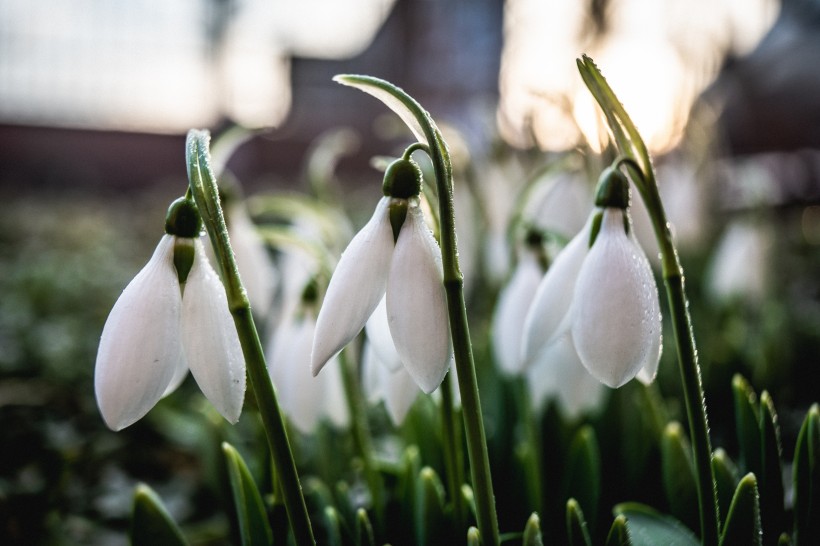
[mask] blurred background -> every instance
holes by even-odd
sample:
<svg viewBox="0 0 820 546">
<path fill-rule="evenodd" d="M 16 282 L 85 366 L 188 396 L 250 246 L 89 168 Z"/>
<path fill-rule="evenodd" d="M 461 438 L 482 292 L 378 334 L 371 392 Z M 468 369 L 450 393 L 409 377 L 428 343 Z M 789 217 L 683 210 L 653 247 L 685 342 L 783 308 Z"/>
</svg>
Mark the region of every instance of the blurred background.
<svg viewBox="0 0 820 546">
<path fill-rule="evenodd" d="M 225 162 L 248 196 L 287 192 L 311 194 L 316 162 L 326 161 L 325 177 L 358 227 L 382 179 L 370 158 L 392 152 L 410 136 L 372 98 L 333 83 L 336 73 L 363 73 L 387 79 L 408 91 L 445 127 L 460 173 L 477 205 L 463 205 L 475 235 L 460 234 L 468 248 L 484 232 L 509 233 L 508 216 L 488 205 L 505 192 L 517 192 L 544 167 L 574 157 L 588 168 L 605 149 L 606 129 L 577 71 L 575 59 L 584 53 L 593 57 L 634 120 L 655 157 L 682 249 L 715 434 L 731 448 L 730 377 L 743 372 L 757 389 L 769 389 L 778 403 L 786 451 L 809 404 L 820 397 L 820 90 L 820 0 L 800 0 L 136 0 L 2 0 L 0 8 L 0 540 L 5 544 L 123 544 L 134 482 L 150 480 L 189 529 L 215 518 L 214 493 L 202 485 L 201 422 L 186 422 L 181 410 L 204 405 L 190 379 L 182 388 L 188 398 L 167 401 L 156 417 L 116 435 L 105 430 L 93 398 L 93 365 L 102 324 L 118 294 L 148 258 L 161 233 L 166 206 L 185 189 L 184 139 L 188 128 L 209 128 L 216 134 L 238 125 L 252 130 Z M 487 328 L 494 299 L 475 296 L 497 293 L 514 266 L 509 239 L 503 249 L 479 248 L 470 271 L 476 329 Z M 659 385 L 671 398 L 677 395 L 673 350 L 666 349 Z M 345 136 L 328 147 L 328 131 Z"/>
</svg>

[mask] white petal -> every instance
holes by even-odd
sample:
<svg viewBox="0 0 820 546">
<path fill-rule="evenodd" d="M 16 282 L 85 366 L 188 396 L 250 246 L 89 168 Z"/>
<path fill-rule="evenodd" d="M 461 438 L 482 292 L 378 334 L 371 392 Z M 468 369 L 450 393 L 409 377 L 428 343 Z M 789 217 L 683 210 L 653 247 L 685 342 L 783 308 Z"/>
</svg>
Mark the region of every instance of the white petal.
<svg viewBox="0 0 820 546">
<path fill-rule="evenodd" d="M 388 279 L 387 298 L 388 321 L 393 340 L 401 360 L 412 377 L 424 392 L 430 393 L 441 383 L 448 368 L 451 354 L 448 316 L 440 253 L 438 246 L 425 223 L 419 206 L 411 205 L 397 241 Z"/>
<path fill-rule="evenodd" d="M 556 398 L 568 418 L 576 417 L 581 413 L 595 408 L 599 405 L 603 391 L 603 385 L 586 371 L 579 358 L 568 331 L 539 354 L 533 364 L 527 371 L 526 375 L 531 405 L 537 412 L 541 411 L 548 400 Z"/>
<path fill-rule="evenodd" d="M 385 393 L 384 398 L 386 409 L 393 423 L 397 426 L 403 422 L 409 410 L 419 395 L 419 388 L 415 381 L 405 368 L 401 368 L 395 371 L 391 371 L 385 368 L 382 378 L 384 382 L 384 389 Z"/>
<path fill-rule="evenodd" d="M 522 334 L 526 317 L 535 292 L 540 284 L 543 274 L 536 255 L 531 251 L 525 249 L 522 253 L 520 261 L 510 281 L 500 293 L 497 306 L 492 320 L 492 338 L 493 350 L 497 364 L 502 372 L 509 375 L 518 375 L 524 370 L 524 363 L 521 352 Z"/>
<path fill-rule="evenodd" d="M 544 276 L 536 292 L 524 322 L 522 345 L 522 356 L 525 367 L 537 357 L 538 353 L 551 343 L 568 328 L 567 314 L 569 310 L 578 273 L 587 254 L 591 222 L 591 218 L 585 226 L 558 255 Z"/>
<path fill-rule="evenodd" d="M 135 422 L 147 413 L 163 395 L 174 375 L 175 364 L 183 359 L 179 331 L 181 296 L 177 275 L 173 263 L 173 237 L 165 235 L 161 240 L 149 262 L 129 284 L 113 307 L 103 329 L 95 366 L 95 391 L 101 414 L 110 429 L 119 430 Z"/>
<path fill-rule="evenodd" d="M 310 351 L 316 324 L 310 319 L 295 319 L 287 321 L 278 329 L 269 367 L 282 409 L 296 428 L 303 433 L 313 432 L 323 413 L 325 384 L 330 376 L 313 376 L 310 370 Z M 339 362 L 331 362 L 332 367 L 337 367 Z"/>
<path fill-rule="evenodd" d="M 218 411 L 230 422 L 235 423 L 239 418 L 244 400 L 246 384 L 245 363 L 235 326 L 228 307 L 227 297 L 222 283 L 205 256 L 201 240 L 197 239 L 195 243 L 195 259 L 186 283 L 182 305 L 182 339 L 186 360 L 201 390 Z"/>
<path fill-rule="evenodd" d="M 353 239 L 343 254 L 330 282 L 318 318 L 311 359 L 311 369 L 315 376 L 330 358 L 336 354 L 358 334 L 384 294 L 390 262 L 394 251 L 393 236 L 388 214 L 389 198 L 381 198 L 371 219 Z"/>
<path fill-rule="evenodd" d="M 653 348 L 657 351 L 657 339 L 661 334 L 661 328 L 657 290 L 648 260 L 640 247 L 625 233 L 623 212 L 616 209 L 606 209 L 599 234 L 581 268 L 575 288 L 572 313 L 572 333 L 576 348 L 583 364 L 591 374 L 610 387 L 617 388 L 633 378 L 646 363 Z"/>
<path fill-rule="evenodd" d="M 380 362 L 392 371 L 395 371 L 403 366 L 394 344 L 388 322 L 386 301 L 386 297 L 383 297 L 375 309 L 365 325 L 365 329 L 371 350 L 374 352 Z"/>
</svg>

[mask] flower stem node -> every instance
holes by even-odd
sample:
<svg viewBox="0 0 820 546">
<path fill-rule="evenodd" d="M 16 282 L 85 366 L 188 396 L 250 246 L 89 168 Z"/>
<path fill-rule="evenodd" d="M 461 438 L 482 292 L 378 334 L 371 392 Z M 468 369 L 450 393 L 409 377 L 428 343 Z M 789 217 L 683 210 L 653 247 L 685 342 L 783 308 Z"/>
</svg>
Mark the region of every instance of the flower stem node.
<svg viewBox="0 0 820 546">
<path fill-rule="evenodd" d="M 386 170 L 384 176 L 382 189 L 385 196 L 403 199 L 407 199 L 420 195 L 422 184 L 422 174 L 418 165 L 411 159 L 398 158 L 389 165 Z"/>
<path fill-rule="evenodd" d="M 166 215 L 165 232 L 169 235 L 186 238 L 195 238 L 199 236 L 202 230 L 202 222 L 201 217 L 194 201 L 187 197 L 181 197 L 172 202 Z"/>
</svg>

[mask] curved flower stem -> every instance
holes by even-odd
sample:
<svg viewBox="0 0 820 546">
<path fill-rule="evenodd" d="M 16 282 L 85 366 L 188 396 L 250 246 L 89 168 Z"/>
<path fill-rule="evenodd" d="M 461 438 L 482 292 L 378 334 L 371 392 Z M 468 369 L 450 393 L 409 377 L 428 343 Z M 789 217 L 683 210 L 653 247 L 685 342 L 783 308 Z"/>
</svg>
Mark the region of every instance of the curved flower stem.
<svg viewBox="0 0 820 546">
<path fill-rule="evenodd" d="M 187 134 L 186 155 L 190 188 L 214 248 L 218 261 L 226 291 L 230 310 L 233 317 L 247 366 L 251 387 L 255 395 L 271 452 L 273 463 L 296 544 L 300 546 L 314 545 L 315 541 L 294 460 L 274 388 L 271 382 L 259 337 L 254 323 L 248 298 L 240 279 L 219 199 L 217 184 L 210 165 L 209 143 L 210 137 L 208 131 L 192 130 Z"/>
<path fill-rule="evenodd" d="M 440 239 L 445 288 L 453 347 L 461 398 L 472 484 L 475 496 L 478 527 L 483 543 L 488 546 L 498 546 L 500 542 L 497 517 L 487 447 L 467 318 L 463 287 L 463 277 L 459 268 L 454 216 L 452 167 L 447 147 L 434 121 L 418 102 L 393 84 L 374 77 L 357 75 L 340 75 L 333 78 L 337 82 L 357 88 L 378 98 L 402 118 L 420 142 L 428 144 L 427 151 L 433 164 L 439 201 Z"/>
<path fill-rule="evenodd" d="M 590 57 L 585 56 L 577 61 L 579 71 L 587 86 L 603 110 L 623 158 L 617 161 L 625 164 L 647 208 L 662 257 L 662 270 L 670 311 L 677 351 L 697 478 L 697 489 L 700 512 L 701 540 L 704 545 L 715 546 L 719 543 L 719 508 L 711 459 L 712 455 L 705 401 L 695 343 L 684 285 L 684 277 L 659 192 L 648 150 L 625 110 Z"/>
<path fill-rule="evenodd" d="M 350 348 L 346 347 L 340 354 L 340 362 L 344 389 L 350 413 L 352 438 L 356 450 L 361 458 L 365 475 L 372 497 L 372 503 L 377 523 L 380 528 L 384 526 L 385 520 L 383 494 L 383 480 L 377 469 L 373 454 L 373 449 L 370 431 L 368 424 L 366 410 L 355 360 L 350 357 Z"/>
</svg>

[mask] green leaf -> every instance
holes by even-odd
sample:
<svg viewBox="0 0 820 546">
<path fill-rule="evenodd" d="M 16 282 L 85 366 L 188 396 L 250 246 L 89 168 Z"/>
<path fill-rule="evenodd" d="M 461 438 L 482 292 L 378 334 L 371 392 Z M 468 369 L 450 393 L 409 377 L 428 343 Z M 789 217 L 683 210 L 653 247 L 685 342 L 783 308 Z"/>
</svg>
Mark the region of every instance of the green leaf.
<svg viewBox="0 0 820 546">
<path fill-rule="evenodd" d="M 742 544 L 760 546 L 762 542 L 762 532 L 760 514 L 759 496 L 757 486 L 757 481 L 753 473 L 749 473 L 741 479 L 736 491 L 727 515 L 720 542 L 721 546 L 729 546 Z"/>
<path fill-rule="evenodd" d="M 476 527 L 469 527 L 467 534 L 467 546 L 481 546 L 481 539 L 479 531 Z"/>
<path fill-rule="evenodd" d="M 401 89 L 388 82 L 375 77 L 360 75 L 337 75 L 332 79 L 341 84 L 356 88 L 377 98 L 401 118 L 410 129 L 419 142 L 426 143 L 427 139 L 422 126 L 424 122 L 419 121 L 419 116 L 425 116 L 430 120 L 430 115 L 416 103 Z"/>
<path fill-rule="evenodd" d="M 540 525 L 540 519 L 536 513 L 532 513 L 525 526 L 522 539 L 522 546 L 543 546 L 543 540 Z"/>
<path fill-rule="evenodd" d="M 694 528 L 699 525 L 698 501 L 694 466 L 692 460 L 691 447 L 679 422 L 672 422 L 667 425 L 661 438 L 662 472 L 664 489 L 672 515 L 690 527 Z"/>
<path fill-rule="evenodd" d="M 741 375 L 737 374 L 733 377 L 732 386 L 735 413 L 736 431 L 740 452 L 739 466 L 743 472 L 752 472 L 759 476 L 762 469 L 761 452 L 762 454 L 759 410 L 756 393 Z"/>
<path fill-rule="evenodd" d="M 712 461 L 712 465 L 714 474 L 719 506 L 728 507 L 731 503 L 736 488 L 738 483 L 738 472 L 736 466 L 722 448 L 717 448 L 713 454 Z M 725 522 L 725 507 L 721 514 Z"/>
<path fill-rule="evenodd" d="M 365 509 L 359 508 L 356 514 L 356 521 L 355 540 L 357 546 L 375 546 L 375 540 L 373 528 Z"/>
<path fill-rule="evenodd" d="M 762 473 L 759 481 L 761 521 L 767 537 L 775 537 L 786 528 L 785 517 L 783 477 L 781 459 L 781 450 L 778 421 L 773 402 L 768 392 L 763 391 L 760 398 L 760 427 L 762 438 Z M 767 543 L 774 543 L 773 539 L 767 538 Z"/>
<path fill-rule="evenodd" d="M 576 434 L 570 446 L 568 459 L 569 465 L 567 472 L 567 497 L 574 498 L 579 505 L 584 507 L 584 514 L 591 530 L 595 529 L 597 520 L 601 478 L 601 460 L 599 447 L 594 430 L 589 426 L 583 426 Z"/>
<path fill-rule="evenodd" d="M 578 502 L 571 497 L 567 502 L 566 507 L 566 522 L 568 538 L 568 542 L 570 546 L 591 546 L 591 540 L 584 515 Z"/>
<path fill-rule="evenodd" d="M 228 473 L 238 518 L 240 535 L 243 546 L 268 546 L 272 541 L 272 532 L 267 517 L 267 513 L 262 498 L 246 464 L 237 450 L 227 443 L 223 443 L 222 448 L 226 458 Z"/>
<path fill-rule="evenodd" d="M 650 157 L 644 142 L 623 106 L 592 59 L 584 54 L 581 59 L 576 60 L 580 75 L 603 111 L 621 153 L 635 160 L 643 171 L 644 176 L 653 176 Z"/>
<path fill-rule="evenodd" d="M 338 511 L 332 506 L 326 506 L 324 510 L 325 520 L 325 527 L 327 532 L 326 543 L 330 546 L 343 546 L 342 529 L 342 522 Z"/>
<path fill-rule="evenodd" d="M 133 511 L 130 533 L 131 545 L 136 546 L 179 546 L 188 544 L 181 531 L 171 517 L 154 491 L 147 484 L 140 484 L 135 488 Z"/>
<path fill-rule="evenodd" d="M 796 444 L 793 468 L 794 498 L 794 532 L 795 544 L 799 546 L 814 544 L 820 544 L 820 492 L 820 407 L 816 403 L 811 406 L 801 427 Z"/>
<path fill-rule="evenodd" d="M 416 537 L 419 545 L 433 544 L 442 542 L 442 537 L 446 532 L 446 520 L 444 512 L 445 500 L 445 494 L 444 487 L 437 473 L 431 467 L 424 467 L 421 471 L 418 478 L 416 506 Z"/>
<path fill-rule="evenodd" d="M 623 515 L 626 519 L 630 539 L 633 546 L 655 546 L 659 545 L 678 546 L 699 546 L 701 541 L 683 524 L 672 516 L 662 514 L 650 507 L 639 503 L 622 503 L 614 507 L 613 511 L 616 516 Z"/>
<path fill-rule="evenodd" d="M 622 515 L 618 515 L 614 520 L 607 537 L 605 546 L 631 546 L 632 544 L 629 534 L 626 517 Z"/>
</svg>

